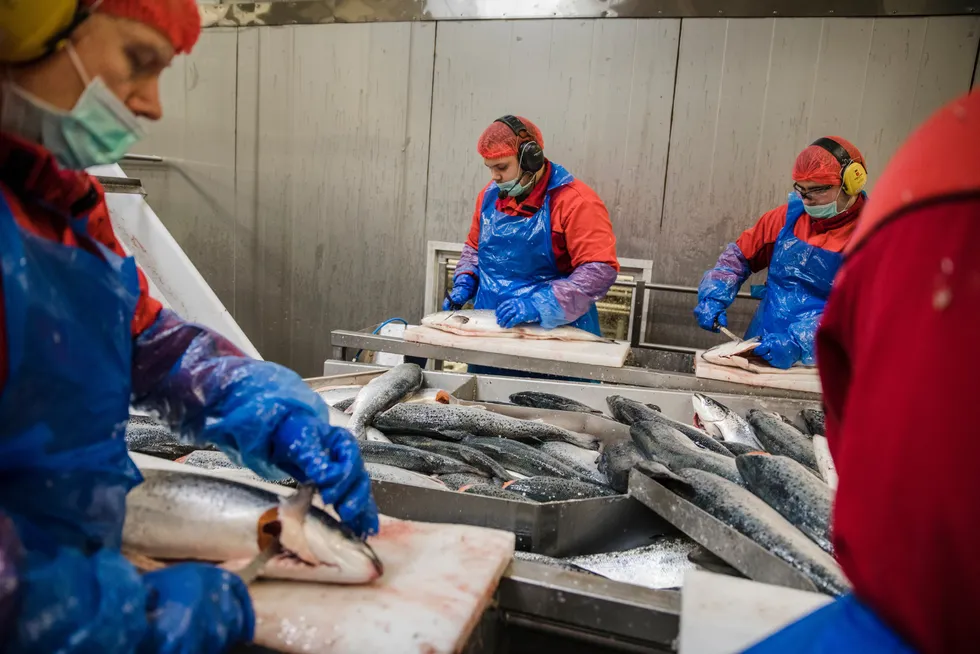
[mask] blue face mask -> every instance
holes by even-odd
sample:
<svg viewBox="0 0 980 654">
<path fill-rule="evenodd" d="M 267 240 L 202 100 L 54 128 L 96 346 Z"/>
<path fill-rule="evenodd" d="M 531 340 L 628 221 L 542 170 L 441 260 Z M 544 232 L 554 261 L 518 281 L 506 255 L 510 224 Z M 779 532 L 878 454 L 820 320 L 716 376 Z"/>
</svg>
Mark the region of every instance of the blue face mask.
<svg viewBox="0 0 980 654">
<path fill-rule="evenodd" d="M 526 185 L 522 185 L 519 183 L 522 176 L 519 177 L 513 180 L 498 183 L 497 187 L 511 197 L 519 197 L 528 191 L 534 185 L 534 179 L 533 175 Z"/>
<path fill-rule="evenodd" d="M 35 139 L 52 153 L 61 165 L 70 169 L 81 170 L 94 165 L 117 163 L 145 134 L 135 115 L 108 88 L 100 78 L 90 80 L 73 48 L 69 43 L 67 52 L 86 87 L 73 109 L 67 112 L 51 106 L 9 81 L 4 87 L 3 127 L 28 138 Z"/>
</svg>

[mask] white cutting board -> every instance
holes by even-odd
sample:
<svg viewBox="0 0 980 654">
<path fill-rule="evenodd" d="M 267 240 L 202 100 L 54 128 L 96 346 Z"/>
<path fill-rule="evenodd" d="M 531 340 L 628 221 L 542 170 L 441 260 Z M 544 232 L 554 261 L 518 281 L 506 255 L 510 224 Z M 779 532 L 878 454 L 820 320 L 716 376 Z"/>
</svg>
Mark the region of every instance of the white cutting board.
<svg viewBox="0 0 980 654">
<path fill-rule="evenodd" d="M 348 587 L 280 581 L 258 581 L 250 587 L 257 618 L 255 643 L 280 651 L 298 654 L 365 654 L 370 652 L 444 654 L 461 651 L 489 603 L 503 573 L 513 557 L 515 538 L 512 533 L 476 527 L 412 522 L 383 517 L 380 534 L 369 541 L 386 568 L 383 577 L 370 586 Z"/>
<path fill-rule="evenodd" d="M 404 341 L 476 351 L 547 360 L 594 365 L 618 368 L 623 366 L 630 350 L 629 344 L 624 342 L 605 343 L 532 339 L 465 336 L 450 333 L 423 326 L 412 326 L 405 331 Z"/>
<path fill-rule="evenodd" d="M 469 526 L 413 522 L 382 516 L 380 534 L 368 540 L 385 567 L 383 577 L 368 586 L 345 586 L 284 581 L 258 581 L 249 588 L 256 614 L 255 643 L 281 652 L 300 654 L 365 654 L 370 652 L 448 654 L 461 650 L 491 600 L 502 574 L 513 558 L 516 537 L 509 532 Z M 200 474 L 230 478 L 281 494 L 292 492 L 289 488 L 241 478 L 232 470 L 204 470 L 131 452 L 131 457 L 139 467 L 191 471 Z"/>
<path fill-rule="evenodd" d="M 775 632 L 832 601 L 827 595 L 782 587 L 710 572 L 695 570 L 686 572 L 682 589 L 682 604 L 678 654 L 732 654 L 740 652 Z"/>
<path fill-rule="evenodd" d="M 785 370 L 774 368 L 765 372 L 757 372 L 733 366 L 726 366 L 706 361 L 702 356 L 703 351 L 697 351 L 695 355 L 695 376 L 699 378 L 716 380 L 741 384 L 758 387 L 764 387 L 814 393 L 818 394 L 822 392 L 817 367 L 795 367 Z"/>
</svg>

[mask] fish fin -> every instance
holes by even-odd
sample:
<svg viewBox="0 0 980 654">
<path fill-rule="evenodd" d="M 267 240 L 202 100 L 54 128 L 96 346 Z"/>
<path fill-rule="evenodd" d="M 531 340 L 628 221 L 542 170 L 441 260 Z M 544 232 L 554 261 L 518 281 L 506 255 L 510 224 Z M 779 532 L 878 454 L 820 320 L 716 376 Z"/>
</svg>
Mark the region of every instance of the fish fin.
<svg viewBox="0 0 980 654">
<path fill-rule="evenodd" d="M 658 459 L 651 459 L 651 460 L 639 462 L 633 467 L 652 479 L 663 482 L 664 481 L 681 484 L 684 486 L 690 486 L 689 482 L 672 471 L 668 466 Z"/>
<path fill-rule="evenodd" d="M 571 436 L 565 439 L 570 443 L 584 449 L 593 450 L 598 450 L 600 446 L 600 440 L 596 436 L 574 432 L 570 432 Z"/>
<path fill-rule="evenodd" d="M 310 549 L 305 535 L 304 526 L 316 489 L 312 484 L 302 484 L 292 496 L 284 497 L 275 511 L 275 519 L 270 519 L 265 513 L 266 525 L 260 518 L 259 531 L 260 550 L 266 550 L 268 546 L 267 539 L 262 535 L 277 537 L 283 548 L 310 565 L 315 565 L 320 562 Z M 279 534 L 274 533 L 273 522 L 279 522 Z"/>
<path fill-rule="evenodd" d="M 123 546 L 120 551 L 126 559 L 141 573 L 151 572 L 163 569 L 167 567 L 166 563 L 139 553 Z"/>
</svg>

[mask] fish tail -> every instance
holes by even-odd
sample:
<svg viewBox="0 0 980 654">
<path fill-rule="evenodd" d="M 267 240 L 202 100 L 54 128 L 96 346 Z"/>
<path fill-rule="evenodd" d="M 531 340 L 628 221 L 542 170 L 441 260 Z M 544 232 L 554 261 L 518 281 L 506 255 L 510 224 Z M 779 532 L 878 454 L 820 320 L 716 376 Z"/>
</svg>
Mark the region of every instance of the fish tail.
<svg viewBox="0 0 980 654">
<path fill-rule="evenodd" d="M 570 432 L 569 435 L 564 438 L 565 441 L 582 448 L 592 450 L 599 450 L 599 439 L 595 436 Z"/>
</svg>

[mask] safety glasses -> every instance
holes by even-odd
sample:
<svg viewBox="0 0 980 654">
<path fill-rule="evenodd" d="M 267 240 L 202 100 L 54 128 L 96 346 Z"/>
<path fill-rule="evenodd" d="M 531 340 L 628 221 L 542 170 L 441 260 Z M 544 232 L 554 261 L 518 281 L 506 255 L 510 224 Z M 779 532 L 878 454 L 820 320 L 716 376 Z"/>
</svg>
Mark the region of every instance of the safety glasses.
<svg viewBox="0 0 980 654">
<path fill-rule="evenodd" d="M 797 195 L 804 200 L 814 199 L 814 196 L 818 196 L 835 187 L 833 185 L 825 185 L 808 189 L 804 189 L 799 184 L 794 183 L 793 188 Z"/>
</svg>

